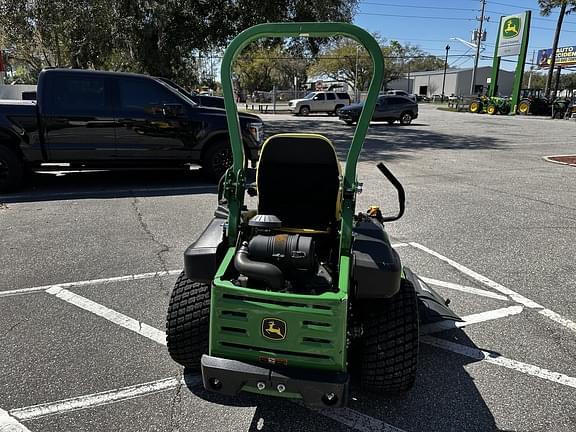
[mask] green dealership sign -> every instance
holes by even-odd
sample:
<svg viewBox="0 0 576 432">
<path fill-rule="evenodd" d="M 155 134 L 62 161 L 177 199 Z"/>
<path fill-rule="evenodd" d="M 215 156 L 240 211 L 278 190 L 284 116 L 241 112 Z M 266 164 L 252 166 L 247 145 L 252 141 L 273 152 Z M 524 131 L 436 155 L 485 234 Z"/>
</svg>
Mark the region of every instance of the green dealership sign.
<svg viewBox="0 0 576 432">
<path fill-rule="evenodd" d="M 498 96 L 498 79 L 501 57 L 514 56 L 518 57 L 514 78 L 514 82 L 510 102 L 511 109 L 509 114 L 515 114 L 519 100 L 521 87 L 526 59 L 528 45 L 531 16 L 531 11 L 524 11 L 526 12 L 501 17 L 494 55 L 490 85 L 489 97 Z"/>
<path fill-rule="evenodd" d="M 523 40 L 524 27 L 526 20 L 526 13 L 502 17 L 499 31 L 498 56 L 502 57 L 507 56 L 517 56 L 520 52 Z"/>
</svg>

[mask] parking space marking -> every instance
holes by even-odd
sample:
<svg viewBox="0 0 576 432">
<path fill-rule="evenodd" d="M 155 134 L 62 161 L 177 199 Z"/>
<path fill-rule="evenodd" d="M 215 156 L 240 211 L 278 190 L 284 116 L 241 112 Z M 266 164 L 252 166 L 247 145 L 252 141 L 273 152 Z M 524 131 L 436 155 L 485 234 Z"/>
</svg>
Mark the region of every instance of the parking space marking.
<svg viewBox="0 0 576 432">
<path fill-rule="evenodd" d="M 20 408 L 11 410 L 9 414 L 16 419 L 23 421 L 37 419 L 42 417 L 106 405 L 136 398 L 151 394 L 170 390 L 185 382 L 188 386 L 201 384 L 201 378 L 198 374 L 192 377 L 181 378 L 173 377 L 96 393 L 57 401 Z"/>
<path fill-rule="evenodd" d="M 576 323 L 570 320 L 563 317 L 557 313 L 549 309 L 545 308 L 537 312 L 544 316 L 566 327 L 575 332 L 576 332 Z"/>
<path fill-rule="evenodd" d="M 6 291 L 0 291 L 0 297 L 18 295 L 37 292 L 45 291 L 54 287 L 63 288 L 77 287 L 110 283 L 148 279 L 158 277 L 171 276 L 180 274 L 182 270 L 172 270 L 168 271 L 164 271 L 152 272 L 105 278 L 80 281 L 72 282 L 68 282 L 42 286 L 18 289 Z"/>
<path fill-rule="evenodd" d="M 576 378 L 533 365 L 510 359 L 495 353 L 467 346 L 430 336 L 422 336 L 420 340 L 424 343 L 474 359 L 479 361 L 483 361 L 536 377 L 569 387 L 576 388 Z"/>
<path fill-rule="evenodd" d="M 12 415 L 6 411 L 0 408 L 0 432 L 30 432 L 30 430 L 23 425 Z"/>
<path fill-rule="evenodd" d="M 524 310 L 523 306 L 519 305 L 498 309 L 470 315 L 462 317 L 463 322 L 456 322 L 448 320 L 445 320 L 424 325 L 420 327 L 420 334 L 423 335 L 430 334 L 452 329 L 464 327 L 470 325 L 503 318 L 519 314 Z"/>
<path fill-rule="evenodd" d="M 141 335 L 162 345 L 166 345 L 166 337 L 165 332 L 159 330 L 151 326 L 86 298 L 58 286 L 46 290 L 46 292 L 80 308 L 88 311 L 122 327 Z"/>
<path fill-rule="evenodd" d="M 410 245 L 427 253 L 445 262 L 461 272 L 483 284 L 507 296 L 512 300 L 526 307 L 533 309 L 537 309 L 540 314 L 560 324 L 570 330 L 576 332 L 576 323 L 566 318 L 528 298 L 470 269 L 463 265 L 458 263 L 453 260 L 442 255 L 416 242 L 409 242 Z"/>
<path fill-rule="evenodd" d="M 375 431 L 384 432 L 405 432 L 404 430 L 397 428 L 382 421 L 347 407 L 346 408 L 332 409 L 314 409 L 312 410 L 360 432 L 371 432 Z"/>
<path fill-rule="evenodd" d="M 390 245 L 394 248 L 396 248 L 409 246 L 409 244 L 408 243 L 394 243 Z"/>
<path fill-rule="evenodd" d="M 476 288 L 439 280 L 425 277 L 419 276 L 423 281 L 429 284 L 446 288 L 467 293 L 505 301 L 509 301 L 509 298 L 503 295 L 495 293 L 489 291 Z"/>
</svg>

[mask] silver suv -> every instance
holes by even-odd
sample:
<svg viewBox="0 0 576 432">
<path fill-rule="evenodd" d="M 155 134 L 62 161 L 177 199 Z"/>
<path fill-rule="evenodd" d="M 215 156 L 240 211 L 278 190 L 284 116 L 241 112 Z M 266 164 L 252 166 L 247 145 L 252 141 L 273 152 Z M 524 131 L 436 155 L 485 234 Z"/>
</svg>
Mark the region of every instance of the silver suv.
<svg viewBox="0 0 576 432">
<path fill-rule="evenodd" d="M 289 110 L 294 114 L 305 116 L 312 112 L 327 112 L 329 115 L 336 114 L 339 109 L 350 104 L 351 100 L 347 92 L 338 92 L 318 91 L 307 94 L 304 98 L 291 100 L 288 103 Z"/>
</svg>

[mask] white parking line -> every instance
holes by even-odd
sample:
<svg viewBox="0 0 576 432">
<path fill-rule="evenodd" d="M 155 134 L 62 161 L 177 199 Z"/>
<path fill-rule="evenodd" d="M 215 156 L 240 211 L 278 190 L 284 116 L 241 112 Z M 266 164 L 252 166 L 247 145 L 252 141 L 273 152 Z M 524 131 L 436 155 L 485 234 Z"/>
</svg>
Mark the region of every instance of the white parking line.
<svg viewBox="0 0 576 432">
<path fill-rule="evenodd" d="M 155 328 L 109 308 L 65 289 L 57 286 L 46 290 L 47 293 L 55 296 L 67 302 L 90 312 L 129 330 L 141 335 L 162 345 L 166 345 L 166 340 L 165 332 L 159 330 Z"/>
<path fill-rule="evenodd" d="M 506 301 L 510 299 L 506 296 L 489 291 L 467 286 L 465 286 L 453 283 L 430 278 L 424 277 L 419 276 L 423 281 L 432 285 L 439 286 L 454 290 L 476 295 Z"/>
<path fill-rule="evenodd" d="M 462 317 L 463 322 L 457 322 L 446 320 L 427 324 L 420 327 L 420 334 L 422 335 L 435 333 L 451 329 L 459 328 L 474 324 L 503 318 L 519 314 L 523 311 L 523 307 L 518 305 L 484 312 L 470 315 Z"/>
<path fill-rule="evenodd" d="M 480 361 L 485 361 L 503 367 L 546 380 L 569 387 L 576 388 L 576 378 L 533 365 L 507 358 L 490 352 L 467 346 L 430 336 L 422 336 L 420 340 L 424 343 L 449 351 Z"/>
<path fill-rule="evenodd" d="M 106 278 L 61 283 L 57 284 L 18 289 L 6 291 L 0 291 L 0 297 L 18 295 L 31 293 L 45 291 L 54 287 L 65 288 L 85 286 L 119 282 L 140 280 L 158 277 L 171 276 L 180 274 L 182 270 L 172 270 L 166 271 L 153 272 Z"/>
<path fill-rule="evenodd" d="M 317 412 L 325 416 L 360 432 L 372 432 L 376 431 L 383 432 L 405 432 L 401 429 L 397 428 L 382 421 L 352 409 L 348 408 L 341 408 L 339 409 L 314 409 L 313 411 Z"/>
<path fill-rule="evenodd" d="M 410 245 L 427 253 L 445 262 L 459 271 L 489 287 L 494 289 L 507 296 L 512 300 L 526 307 L 533 309 L 537 309 L 540 314 L 562 325 L 572 331 L 576 332 L 576 323 L 568 319 L 522 295 L 464 266 L 416 242 L 409 242 Z"/>
<path fill-rule="evenodd" d="M 13 417 L 22 421 L 31 420 L 47 416 L 106 405 L 172 389 L 184 382 L 184 378 L 179 379 L 175 377 L 120 388 L 102 392 L 41 404 L 11 410 L 9 414 Z M 186 379 L 186 385 L 198 385 L 201 381 L 201 377 L 199 375 Z"/>
<path fill-rule="evenodd" d="M 390 245 L 394 248 L 396 248 L 409 246 L 409 244 L 408 243 L 394 243 Z"/>
<path fill-rule="evenodd" d="M 11 414 L 4 410 L 0 409 L 0 432 L 30 432 L 30 430 L 23 425 Z"/>
</svg>

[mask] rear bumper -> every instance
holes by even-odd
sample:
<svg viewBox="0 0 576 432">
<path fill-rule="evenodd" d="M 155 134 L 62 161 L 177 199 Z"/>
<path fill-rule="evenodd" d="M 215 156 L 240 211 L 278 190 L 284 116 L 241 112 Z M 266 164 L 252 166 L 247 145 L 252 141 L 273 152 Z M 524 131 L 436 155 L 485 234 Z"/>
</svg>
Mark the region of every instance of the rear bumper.
<svg viewBox="0 0 576 432">
<path fill-rule="evenodd" d="M 237 395 L 240 391 L 245 391 L 267 395 L 302 399 L 306 406 L 321 408 L 345 406 L 347 402 L 349 378 L 347 373 L 312 371 L 301 369 L 287 368 L 274 370 L 238 361 L 205 355 L 203 355 L 201 361 L 201 368 L 204 387 L 208 390 L 222 394 L 232 396 Z"/>
</svg>

